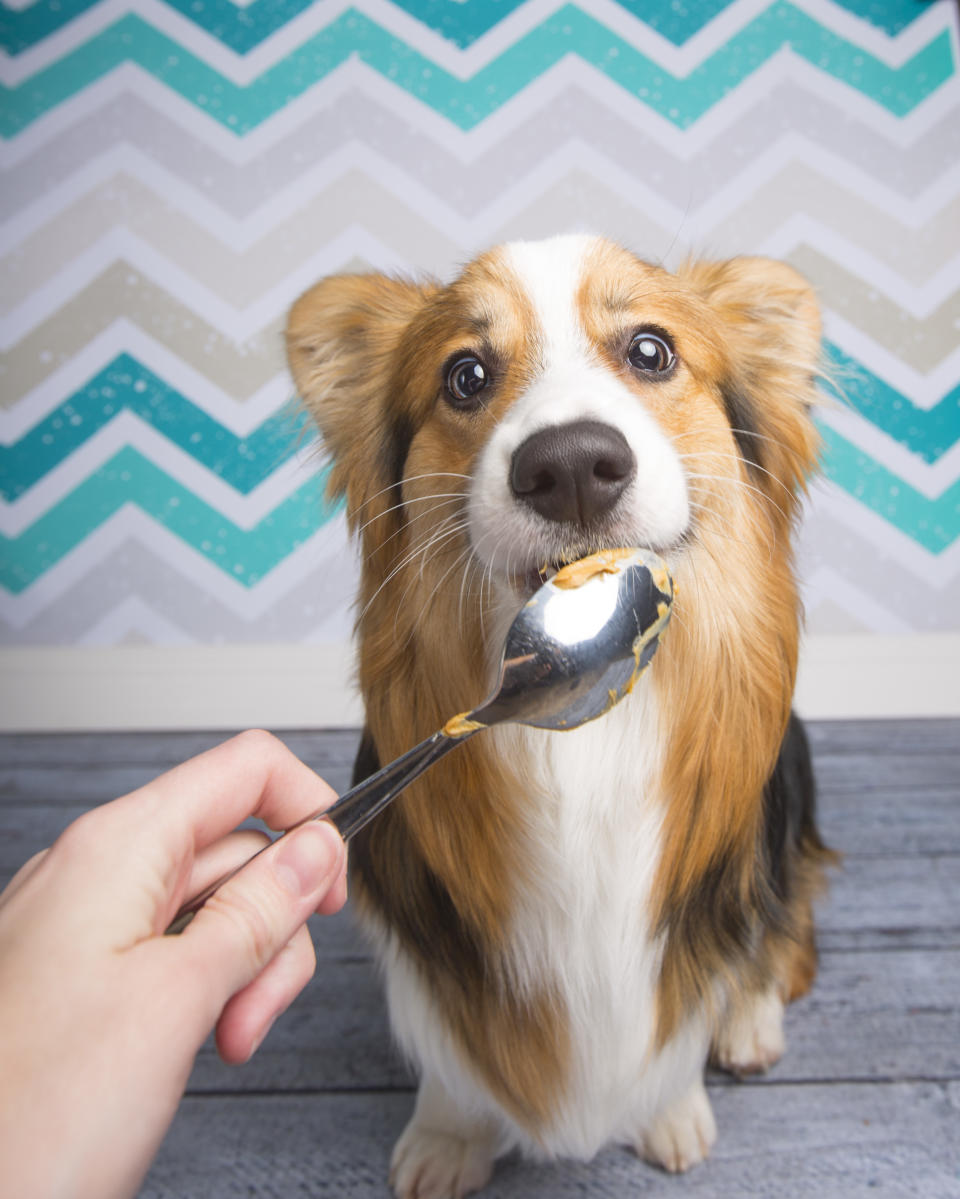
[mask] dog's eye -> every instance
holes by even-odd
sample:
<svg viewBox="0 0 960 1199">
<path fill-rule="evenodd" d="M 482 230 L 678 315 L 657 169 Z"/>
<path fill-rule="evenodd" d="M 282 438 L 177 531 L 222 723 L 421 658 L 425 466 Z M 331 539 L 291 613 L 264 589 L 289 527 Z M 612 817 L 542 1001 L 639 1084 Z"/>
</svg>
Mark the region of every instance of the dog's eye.
<svg viewBox="0 0 960 1199">
<path fill-rule="evenodd" d="M 670 369 L 675 361 L 675 353 L 668 339 L 662 334 L 649 330 L 640 330 L 631 340 L 627 353 L 628 360 L 632 366 L 639 370 L 649 373 L 662 373 Z"/>
<path fill-rule="evenodd" d="M 448 398 L 456 407 L 467 408 L 476 404 L 480 393 L 488 384 L 490 380 L 489 372 L 480 359 L 472 355 L 465 355 L 458 358 L 447 371 L 446 380 L 446 389 Z"/>
</svg>

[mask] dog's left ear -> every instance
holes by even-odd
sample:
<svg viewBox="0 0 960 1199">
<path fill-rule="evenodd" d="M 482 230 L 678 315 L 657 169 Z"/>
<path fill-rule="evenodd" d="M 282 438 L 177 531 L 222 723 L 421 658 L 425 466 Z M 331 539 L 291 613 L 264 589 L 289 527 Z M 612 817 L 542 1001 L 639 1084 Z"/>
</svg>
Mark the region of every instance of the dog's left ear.
<svg viewBox="0 0 960 1199">
<path fill-rule="evenodd" d="M 353 528 L 370 527 L 368 554 L 388 533 L 381 517 L 396 504 L 395 492 L 414 431 L 410 415 L 400 400 L 404 373 L 398 357 L 405 332 L 435 287 L 376 274 L 334 276 L 324 279 L 299 298 L 290 311 L 286 331 L 287 358 L 300 395 L 319 428 L 332 462 L 328 489 L 332 497 L 346 497 L 348 520 Z"/>
<path fill-rule="evenodd" d="M 818 400 L 816 381 L 821 374 L 821 322 L 818 302 L 812 287 L 797 271 L 783 263 L 759 257 L 741 257 L 722 262 L 692 262 L 679 272 L 720 317 L 723 329 L 726 369 L 720 384 L 722 399 L 741 454 L 755 470 L 757 484 L 766 489 L 770 482 L 768 472 L 793 491 L 799 490 L 816 463 L 819 441 L 810 410 Z"/>
</svg>

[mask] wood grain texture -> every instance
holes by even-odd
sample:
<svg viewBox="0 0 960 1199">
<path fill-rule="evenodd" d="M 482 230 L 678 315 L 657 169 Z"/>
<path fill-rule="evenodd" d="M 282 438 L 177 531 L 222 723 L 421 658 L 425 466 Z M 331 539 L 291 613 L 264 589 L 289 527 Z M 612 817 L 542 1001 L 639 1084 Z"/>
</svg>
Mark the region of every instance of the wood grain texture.
<svg viewBox="0 0 960 1199">
<path fill-rule="evenodd" d="M 485 1195 L 490 1199 L 615 1199 L 636 1195 L 659 1199 L 739 1199 L 782 1195 L 794 1199 L 873 1199 L 878 1195 L 927 1199 L 957 1199 L 960 1160 L 955 1133 L 960 1112 L 960 1088 L 957 1084 L 893 1083 L 883 1085 L 827 1084 L 711 1089 L 720 1135 L 709 1161 L 682 1178 L 668 1177 L 624 1150 L 609 1148 L 590 1163 L 528 1164 L 510 1158 L 500 1163 Z M 310 1196 L 316 1199 L 387 1199 L 386 1175 L 390 1149 L 408 1117 L 410 1096 L 372 1092 L 364 1095 L 234 1096 L 186 1100 L 142 1191 L 142 1199 L 252 1195 L 264 1199 Z"/>
<path fill-rule="evenodd" d="M 741 1083 L 711 1072 L 709 1083 L 721 1136 L 708 1164 L 679 1179 L 667 1178 L 623 1150 L 610 1149 L 591 1164 L 502 1162 L 487 1193 L 493 1199 L 566 1199 L 573 1196 L 788 1196 L 793 1199 L 886 1195 L 958 1199 L 960 1190 L 960 721 L 834 722 L 811 725 L 824 835 L 845 857 L 819 907 L 820 976 L 812 993 L 789 1009 L 786 1056 L 767 1076 Z M 389 1151 L 412 1107 L 414 1081 L 391 1044 L 381 989 L 370 954 L 349 913 L 310 922 L 319 960 L 315 978 L 245 1068 L 225 1067 L 208 1041 L 199 1055 L 182 1108 L 142 1191 L 144 1199 L 317 1196 L 371 1199 L 385 1195 Z M 87 808 L 148 781 L 166 768 L 221 741 L 222 733 L 0 736 L 0 884 Z M 340 791 L 348 785 L 358 730 L 283 733 L 283 739 Z"/>
</svg>

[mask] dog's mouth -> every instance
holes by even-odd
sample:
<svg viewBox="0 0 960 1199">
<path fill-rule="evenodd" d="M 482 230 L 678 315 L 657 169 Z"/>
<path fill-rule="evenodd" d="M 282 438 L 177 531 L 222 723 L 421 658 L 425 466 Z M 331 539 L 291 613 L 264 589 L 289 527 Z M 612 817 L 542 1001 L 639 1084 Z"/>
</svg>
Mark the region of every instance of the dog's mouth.
<svg viewBox="0 0 960 1199">
<path fill-rule="evenodd" d="M 640 546 L 662 556 L 670 554 L 679 549 L 685 539 L 681 538 L 676 542 L 666 545 L 660 545 L 648 540 L 642 540 L 628 535 L 621 539 L 611 538 L 571 545 L 558 552 L 539 558 L 509 575 L 507 580 L 520 600 L 527 601 L 541 587 L 552 580 L 562 568 L 591 555 L 628 546 Z"/>
<path fill-rule="evenodd" d="M 532 565 L 513 574 L 510 579 L 513 586 L 523 599 L 529 599 L 539 588 L 553 579 L 562 568 L 608 546 L 596 546 L 591 548 L 583 547 L 573 547 L 539 561 L 539 565 Z"/>
</svg>

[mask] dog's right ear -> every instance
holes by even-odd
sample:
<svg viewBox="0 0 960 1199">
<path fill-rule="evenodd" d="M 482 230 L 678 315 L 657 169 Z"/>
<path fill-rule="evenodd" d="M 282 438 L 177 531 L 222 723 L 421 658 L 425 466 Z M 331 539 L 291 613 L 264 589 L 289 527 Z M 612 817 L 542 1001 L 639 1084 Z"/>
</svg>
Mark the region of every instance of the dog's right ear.
<svg viewBox="0 0 960 1199">
<path fill-rule="evenodd" d="M 348 518 L 353 529 L 375 519 L 396 502 L 394 491 L 401 479 L 408 448 L 415 430 L 400 402 L 399 348 L 405 331 L 436 287 L 432 284 L 419 285 L 377 274 L 335 276 L 322 280 L 298 299 L 290 311 L 286 331 L 287 357 L 299 394 L 319 427 L 332 462 L 328 489 L 331 497 L 346 497 Z"/>
</svg>

